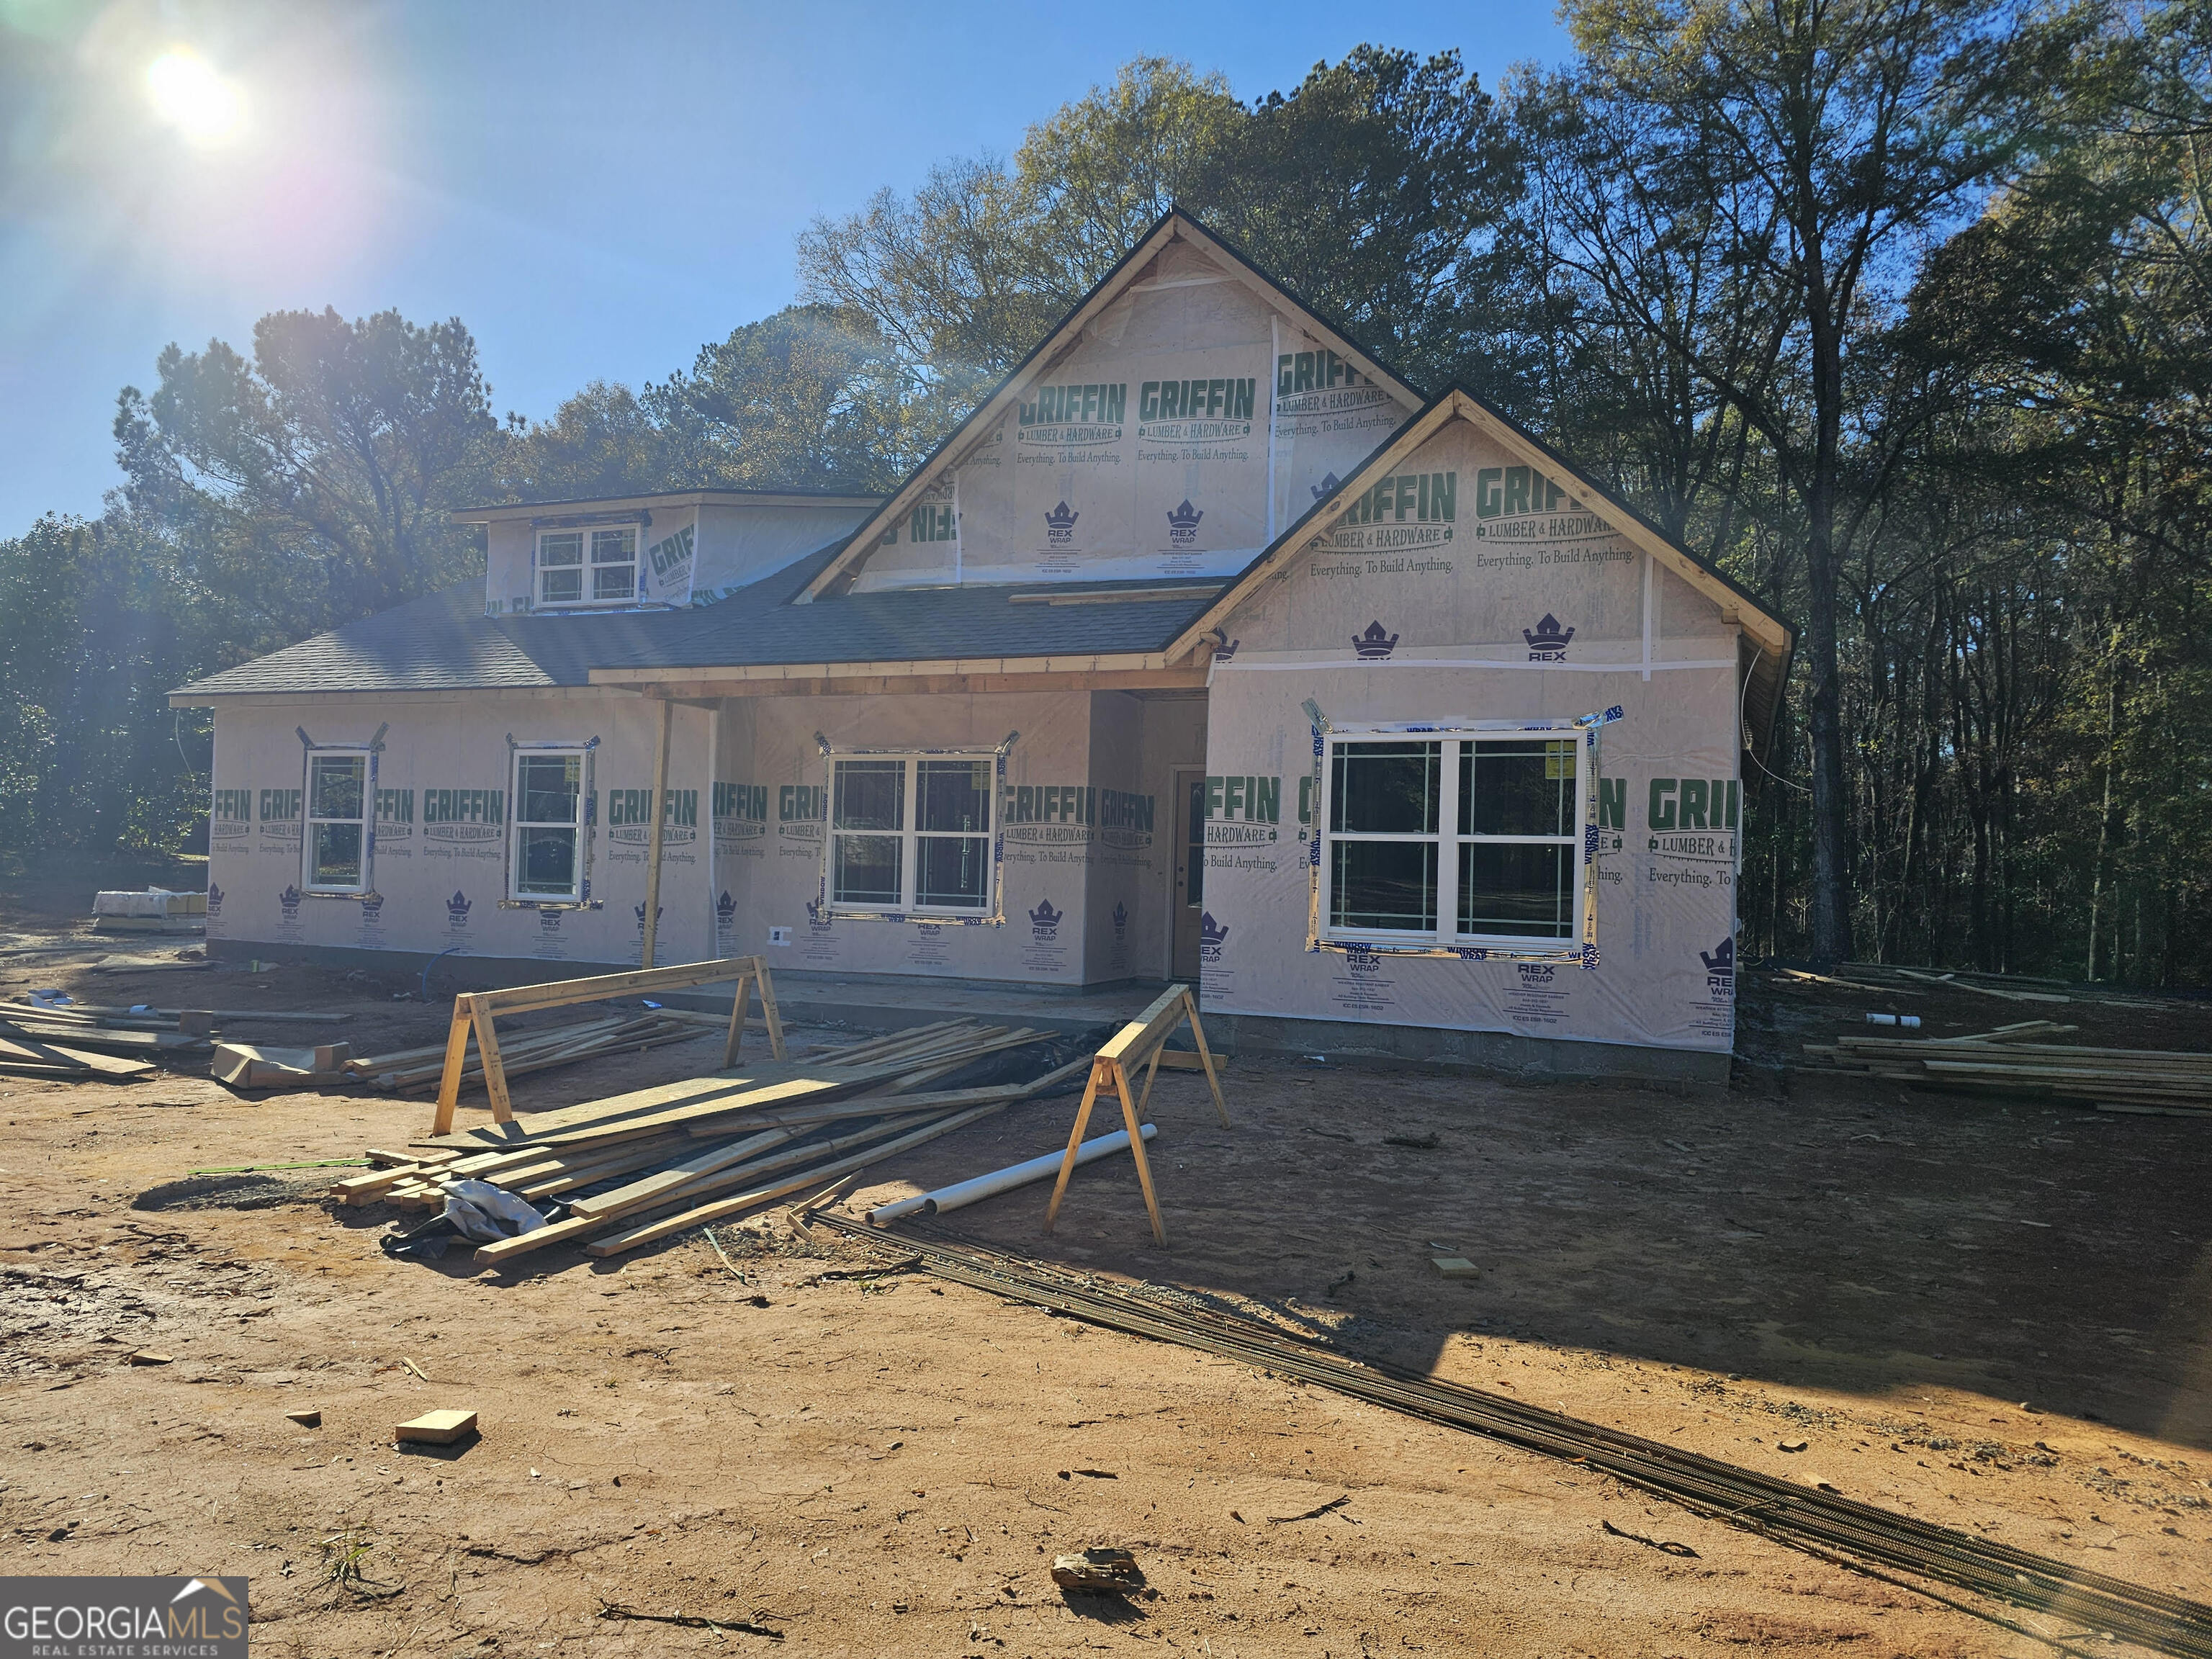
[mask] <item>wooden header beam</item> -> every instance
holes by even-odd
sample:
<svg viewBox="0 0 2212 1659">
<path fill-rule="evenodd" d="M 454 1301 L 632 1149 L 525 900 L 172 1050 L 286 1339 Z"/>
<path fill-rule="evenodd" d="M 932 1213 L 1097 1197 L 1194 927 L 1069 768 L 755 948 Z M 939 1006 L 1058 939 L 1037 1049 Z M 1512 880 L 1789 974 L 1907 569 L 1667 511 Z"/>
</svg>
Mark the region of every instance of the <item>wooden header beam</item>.
<svg viewBox="0 0 2212 1659">
<path fill-rule="evenodd" d="M 1018 694 L 1102 691 L 1203 691 L 1207 671 L 1199 666 L 1173 669 L 1080 672 L 1051 673 L 878 675 L 720 680 L 705 678 L 683 681 L 663 681 L 632 688 L 659 698 L 697 703 L 728 697 Z"/>
</svg>

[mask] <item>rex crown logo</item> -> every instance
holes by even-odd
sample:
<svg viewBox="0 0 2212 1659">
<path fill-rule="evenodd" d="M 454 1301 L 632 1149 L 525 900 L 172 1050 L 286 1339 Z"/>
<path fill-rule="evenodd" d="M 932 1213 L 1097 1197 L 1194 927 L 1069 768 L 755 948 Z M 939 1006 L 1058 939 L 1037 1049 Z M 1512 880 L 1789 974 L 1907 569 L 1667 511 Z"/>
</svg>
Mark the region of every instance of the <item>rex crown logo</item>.
<svg viewBox="0 0 2212 1659">
<path fill-rule="evenodd" d="M 1317 501 L 1323 500 L 1338 489 L 1341 481 L 1332 471 L 1318 483 L 1310 487 L 1312 497 Z"/>
<path fill-rule="evenodd" d="M 1713 952 L 1700 951 L 1699 955 L 1707 972 L 1709 989 L 1718 991 L 1732 989 L 1735 962 L 1735 939 L 1733 935 L 1724 939 Z"/>
<path fill-rule="evenodd" d="M 1186 544 L 1195 538 L 1199 525 L 1204 515 L 1202 511 L 1194 507 L 1186 497 L 1178 507 L 1169 510 L 1166 515 L 1170 526 L 1171 541 L 1178 544 Z"/>
<path fill-rule="evenodd" d="M 458 890 L 446 903 L 450 926 L 458 928 L 465 926 L 472 906 L 462 890 Z"/>
<path fill-rule="evenodd" d="M 719 925 L 724 927 L 728 927 L 733 918 L 736 907 L 735 901 L 727 890 L 724 890 L 715 902 L 715 911 Z"/>
<path fill-rule="evenodd" d="M 1200 931 L 1201 948 L 1217 950 L 1223 945 L 1231 929 L 1226 924 L 1217 922 L 1208 911 L 1201 915 Z"/>
<path fill-rule="evenodd" d="M 1572 627 L 1563 628 L 1556 617 L 1547 613 L 1540 621 L 1534 630 L 1523 629 L 1523 636 L 1530 653 L 1531 661 L 1563 660 L 1567 647 L 1576 631 Z"/>
<path fill-rule="evenodd" d="M 1048 896 L 1028 914 L 1034 930 L 1042 934 L 1048 934 L 1055 931 L 1066 914 L 1054 908 Z"/>
<path fill-rule="evenodd" d="M 1055 540 L 1065 539 L 1072 535 L 1073 529 L 1080 514 L 1062 500 L 1055 507 L 1046 512 L 1044 517 L 1048 533 Z"/>
<path fill-rule="evenodd" d="M 1400 635 L 1387 633 L 1380 621 L 1372 621 L 1363 634 L 1355 637 L 1353 642 L 1357 655 L 1363 659 L 1382 659 L 1390 656 L 1400 639 Z"/>
</svg>

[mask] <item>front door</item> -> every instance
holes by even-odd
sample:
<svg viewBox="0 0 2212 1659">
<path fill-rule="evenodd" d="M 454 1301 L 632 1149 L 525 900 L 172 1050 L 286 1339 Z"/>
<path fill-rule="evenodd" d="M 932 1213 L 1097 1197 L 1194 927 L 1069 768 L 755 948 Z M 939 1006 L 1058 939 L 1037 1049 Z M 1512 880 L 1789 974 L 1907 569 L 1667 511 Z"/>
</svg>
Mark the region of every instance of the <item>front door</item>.
<svg viewBox="0 0 2212 1659">
<path fill-rule="evenodd" d="M 1200 975 L 1200 933 L 1204 908 L 1206 777 L 1202 769 L 1176 771 L 1173 794 L 1176 805 L 1175 878 L 1171 931 L 1171 977 L 1196 983 Z"/>
</svg>

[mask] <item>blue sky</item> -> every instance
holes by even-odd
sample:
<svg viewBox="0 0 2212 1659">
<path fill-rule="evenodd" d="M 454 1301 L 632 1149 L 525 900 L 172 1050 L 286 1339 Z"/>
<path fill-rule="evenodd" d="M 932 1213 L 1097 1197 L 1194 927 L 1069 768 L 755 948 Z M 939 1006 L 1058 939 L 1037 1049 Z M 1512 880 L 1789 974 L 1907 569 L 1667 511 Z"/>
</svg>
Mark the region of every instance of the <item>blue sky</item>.
<svg viewBox="0 0 2212 1659">
<path fill-rule="evenodd" d="M 1245 98 L 1295 84 L 1310 65 L 1366 40 L 1428 52 L 1455 46 L 1489 86 L 1516 61 L 1561 62 L 1568 44 L 1547 1 L 1209 6 L 1143 0 L 927 9 L 857 0 L 775 5 L 496 3 L 194 4 L 186 0 L 0 0 L 0 536 L 17 534 L 44 510 L 91 514 L 118 479 L 108 429 L 120 386 L 151 386 L 159 350 L 220 337 L 249 351 L 252 320 L 269 310 L 332 306 L 349 317 L 392 307 L 417 321 L 459 315 L 475 334 L 497 410 L 541 416 L 592 378 L 639 383 L 688 365 L 699 345 L 791 300 L 794 236 L 814 216 L 852 211 L 878 187 L 908 188 L 939 158 L 1017 147 L 1025 128 L 1142 52 L 1175 56 L 1225 74 Z M 148 93 L 147 66 L 184 47 L 237 97 L 235 129 L 199 143 L 159 116 Z"/>
</svg>

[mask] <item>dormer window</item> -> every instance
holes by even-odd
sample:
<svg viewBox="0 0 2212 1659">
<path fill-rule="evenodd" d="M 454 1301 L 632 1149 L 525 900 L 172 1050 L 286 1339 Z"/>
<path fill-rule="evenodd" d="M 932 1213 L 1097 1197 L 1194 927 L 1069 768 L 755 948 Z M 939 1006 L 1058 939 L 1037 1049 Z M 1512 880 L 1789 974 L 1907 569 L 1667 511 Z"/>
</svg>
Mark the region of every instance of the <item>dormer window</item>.
<svg viewBox="0 0 2212 1659">
<path fill-rule="evenodd" d="M 537 541 L 538 604 L 544 607 L 635 603 L 637 596 L 637 531 L 634 526 L 541 531 Z"/>
</svg>

